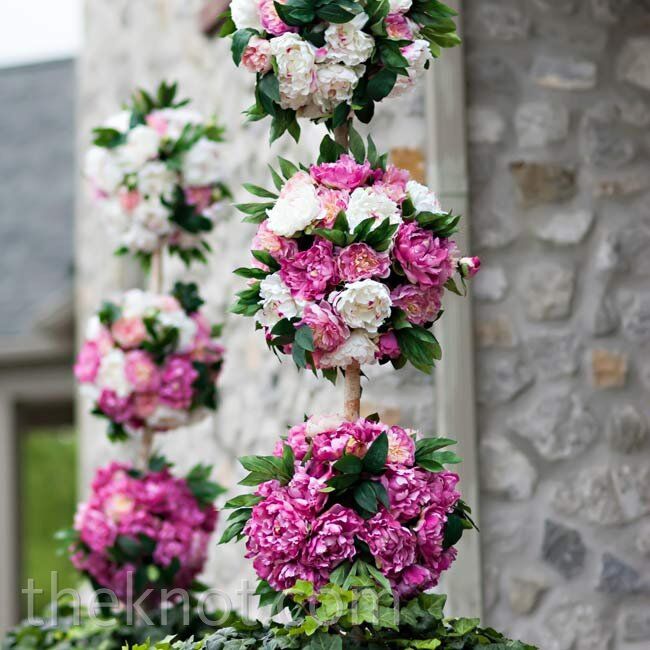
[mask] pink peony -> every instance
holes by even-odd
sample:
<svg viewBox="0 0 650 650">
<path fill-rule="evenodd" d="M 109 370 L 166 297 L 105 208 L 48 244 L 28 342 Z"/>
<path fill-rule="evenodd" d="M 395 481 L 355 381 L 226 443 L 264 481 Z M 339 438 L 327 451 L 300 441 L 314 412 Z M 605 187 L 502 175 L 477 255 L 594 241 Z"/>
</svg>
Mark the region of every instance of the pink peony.
<svg viewBox="0 0 650 650">
<path fill-rule="evenodd" d="M 98 344 L 94 341 L 85 341 L 78 354 L 74 368 L 74 373 L 77 380 L 82 383 L 92 383 L 95 379 L 97 375 L 101 360 Z"/>
<path fill-rule="evenodd" d="M 429 488 L 431 496 L 430 502 L 440 513 L 445 514 L 452 511 L 460 498 L 460 493 L 455 489 L 459 481 L 459 476 L 455 473 L 447 471 L 429 474 Z"/>
<path fill-rule="evenodd" d="M 331 305 L 325 301 L 318 303 L 310 303 L 305 307 L 302 319 L 298 325 L 308 325 L 313 333 L 315 347 L 320 351 L 331 352 L 337 348 L 350 336 L 350 332 L 347 326 Z"/>
<path fill-rule="evenodd" d="M 255 236 L 252 242 L 251 250 L 260 250 L 268 252 L 278 261 L 292 257 L 298 252 L 298 246 L 295 240 L 279 236 L 269 229 L 266 219 L 259 226 Z M 264 266 L 256 260 L 255 262 L 260 266 Z"/>
<path fill-rule="evenodd" d="M 387 460 L 389 464 L 412 466 L 415 461 L 415 442 L 411 433 L 398 426 L 392 426 L 388 432 L 388 436 L 389 448 Z"/>
<path fill-rule="evenodd" d="M 133 350 L 126 354 L 125 374 L 130 383 L 134 386 L 135 390 L 141 392 L 152 392 L 158 389 L 160 382 L 160 376 L 156 365 L 149 354 L 141 350 Z"/>
<path fill-rule="evenodd" d="M 397 359 L 401 354 L 401 350 L 395 334 L 392 330 L 381 335 L 378 342 L 377 358 L 381 359 L 385 358 L 392 359 Z"/>
<path fill-rule="evenodd" d="M 394 288 L 391 293 L 392 306 L 402 309 L 405 313 L 407 319 L 413 324 L 422 325 L 433 322 L 440 311 L 443 289 L 437 286 L 425 287 L 420 287 L 410 284 L 403 284 Z"/>
<path fill-rule="evenodd" d="M 331 242 L 317 237 L 315 242 L 309 249 L 299 252 L 292 257 L 282 260 L 280 274 L 282 279 L 289 288 L 293 297 L 308 301 L 321 300 L 332 286 L 337 282 L 336 266 L 333 254 L 333 246 Z"/>
<path fill-rule="evenodd" d="M 260 0 L 258 7 L 259 7 L 260 18 L 263 27 L 267 32 L 273 36 L 279 36 L 287 32 L 297 32 L 299 28 L 289 26 L 280 19 L 274 4 L 274 0 Z M 281 0 L 277 0 L 282 4 L 285 3 Z"/>
<path fill-rule="evenodd" d="M 410 178 L 410 173 L 406 170 L 392 165 L 388 165 L 386 171 L 382 173 L 373 186 L 376 190 L 380 191 L 393 201 L 401 204 L 406 197 L 406 185 Z"/>
<path fill-rule="evenodd" d="M 382 510 L 366 522 L 364 527 L 359 536 L 368 546 L 370 551 L 374 558 L 378 568 L 387 576 L 394 576 L 415 562 L 416 538 L 413 532 L 399 523 L 391 514 Z"/>
<path fill-rule="evenodd" d="M 169 358 L 162 370 L 161 377 L 160 398 L 162 402 L 175 409 L 189 409 L 192 403 L 193 395 L 193 384 L 198 377 L 198 373 L 189 360 L 185 357 L 176 355 Z"/>
<path fill-rule="evenodd" d="M 105 389 L 101 391 L 97 404 L 99 410 L 111 420 L 119 424 L 126 424 L 133 416 L 133 405 L 131 396 L 123 397 L 119 397 L 114 391 Z"/>
<path fill-rule="evenodd" d="M 353 511 L 340 505 L 336 504 L 316 520 L 313 526 L 310 538 L 302 553 L 302 563 L 308 566 L 323 569 L 329 573 L 346 560 L 352 559 L 356 554 L 354 539 L 356 534 L 362 529 L 364 523 L 360 516 Z"/>
<path fill-rule="evenodd" d="M 345 211 L 348 205 L 350 194 L 348 190 L 341 190 L 331 189 L 324 187 L 317 188 L 317 195 L 320 205 L 320 210 L 318 218 L 320 227 L 332 228 L 340 212 Z"/>
<path fill-rule="evenodd" d="M 162 137 L 166 135 L 168 130 L 169 124 L 168 120 L 164 117 L 157 111 L 154 111 L 145 117 L 145 119 L 148 126 L 152 128 Z"/>
<path fill-rule="evenodd" d="M 268 40 L 260 38 L 256 36 L 252 36 L 243 52 L 241 59 L 242 65 L 249 71 L 253 73 L 267 73 L 271 68 L 271 62 L 270 43 Z"/>
<path fill-rule="evenodd" d="M 208 209 L 213 202 L 213 188 L 209 186 L 192 186 L 184 189 L 186 204 L 194 206 L 199 213 L 201 213 Z"/>
<path fill-rule="evenodd" d="M 133 211 L 140 203 L 142 198 L 140 194 L 137 190 L 126 190 L 124 189 L 120 191 L 119 198 L 121 207 L 124 211 L 129 213 Z"/>
<path fill-rule="evenodd" d="M 159 402 L 157 392 L 152 392 L 150 393 L 138 393 L 135 395 L 133 404 L 134 410 L 134 416 L 140 420 L 145 421 L 154 413 Z"/>
<path fill-rule="evenodd" d="M 310 169 L 310 174 L 315 181 L 332 189 L 352 190 L 365 184 L 369 177 L 372 171 L 370 163 L 366 161 L 362 164 L 358 164 L 349 154 L 343 154 L 338 161 L 331 163 L 322 163 L 319 165 L 312 165 Z"/>
<path fill-rule="evenodd" d="M 309 450 L 310 444 L 306 438 L 305 431 L 307 426 L 304 422 L 303 424 L 294 426 L 289 430 L 287 440 L 279 440 L 276 444 L 274 454 L 279 457 L 282 456 L 284 444 L 288 444 L 293 451 L 295 459 L 301 462 Z"/>
<path fill-rule="evenodd" d="M 408 20 L 403 14 L 396 13 L 386 15 L 384 23 L 388 37 L 394 40 L 413 40 L 413 32 Z"/>
<path fill-rule="evenodd" d="M 435 507 L 430 507 L 423 512 L 415 528 L 415 531 L 417 539 L 418 551 L 427 566 L 435 566 L 437 559 L 441 557 L 443 553 L 444 530 L 446 523 L 446 516 L 442 515 Z"/>
<path fill-rule="evenodd" d="M 424 506 L 428 504 L 431 496 L 429 485 L 427 479 L 427 473 L 417 468 L 396 467 L 388 470 L 382 480 L 389 494 L 390 506 L 390 512 L 399 522 L 407 522 L 419 516 Z"/>
<path fill-rule="evenodd" d="M 379 253 L 365 243 L 355 243 L 339 251 L 336 259 L 338 272 L 341 280 L 348 282 L 372 278 L 387 278 L 390 274 L 390 256 L 386 253 Z"/>
<path fill-rule="evenodd" d="M 450 254 L 452 243 L 447 240 L 435 237 L 432 232 L 420 227 L 416 222 L 406 222 L 401 225 L 397 233 L 394 250 L 395 258 L 399 261 L 406 276 L 412 283 L 419 284 L 424 287 L 442 287 L 453 273 L 454 269 Z"/>
<path fill-rule="evenodd" d="M 414 565 L 405 569 L 397 578 L 392 581 L 394 592 L 399 598 L 407 600 L 413 598 L 419 594 L 434 587 L 437 583 L 437 579 L 434 580 L 431 570 L 421 565 Z"/>
<path fill-rule="evenodd" d="M 147 334 L 145 326 L 141 318 L 133 317 L 121 317 L 112 324 L 111 329 L 112 336 L 117 344 L 125 349 L 130 349 L 138 347 L 145 339 Z"/>
<path fill-rule="evenodd" d="M 323 491 L 326 487 L 326 477 L 318 477 L 311 476 L 303 466 L 297 465 L 294 476 L 286 487 L 282 489 L 295 508 L 311 515 L 316 515 L 324 506 L 327 500 L 327 493 Z"/>
<path fill-rule="evenodd" d="M 475 276 L 479 271 L 481 265 L 481 261 L 479 257 L 475 256 L 473 257 L 465 257 L 460 259 L 459 264 L 460 270 L 463 277 L 467 278 L 471 278 Z"/>
</svg>

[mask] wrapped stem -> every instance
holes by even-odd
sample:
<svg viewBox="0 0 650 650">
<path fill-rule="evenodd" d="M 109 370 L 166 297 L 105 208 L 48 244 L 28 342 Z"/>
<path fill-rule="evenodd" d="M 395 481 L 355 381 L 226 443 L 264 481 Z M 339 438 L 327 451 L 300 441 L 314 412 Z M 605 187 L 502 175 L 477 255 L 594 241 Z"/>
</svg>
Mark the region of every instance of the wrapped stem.
<svg viewBox="0 0 650 650">
<path fill-rule="evenodd" d="M 361 372 L 359 362 L 355 362 L 345 367 L 344 402 L 344 414 L 347 421 L 356 421 L 360 416 L 361 386 Z"/>
<path fill-rule="evenodd" d="M 337 144 L 342 145 L 347 151 L 349 144 L 349 127 L 347 123 L 346 123 L 334 129 L 334 138 Z"/>
</svg>

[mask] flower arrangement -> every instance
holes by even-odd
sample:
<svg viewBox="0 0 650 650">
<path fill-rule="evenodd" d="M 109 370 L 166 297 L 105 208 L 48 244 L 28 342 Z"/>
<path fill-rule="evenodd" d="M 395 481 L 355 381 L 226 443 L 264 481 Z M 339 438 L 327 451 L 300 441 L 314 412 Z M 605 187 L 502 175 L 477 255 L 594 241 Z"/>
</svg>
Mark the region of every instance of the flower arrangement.
<svg viewBox="0 0 650 650">
<path fill-rule="evenodd" d="M 98 470 L 93 482 L 89 499 L 79 505 L 75 518 L 73 531 L 69 531 L 66 540 L 70 543 L 71 561 L 75 567 L 89 577 L 95 588 L 110 589 L 122 602 L 129 596 L 136 597 L 149 589 L 157 591 L 156 605 L 160 602 L 160 589 L 188 589 L 206 562 L 208 542 L 216 526 L 218 514 L 212 502 L 223 490 L 216 484 L 209 481 L 210 467 L 197 465 L 186 478 L 175 478 L 170 471 L 170 466 L 164 458 L 154 457 L 145 471 L 136 470 L 130 464 L 114 463 Z"/>
<path fill-rule="evenodd" d="M 441 573 L 448 568 L 456 557 L 455 545 L 465 529 L 473 526 L 468 508 L 456 490 L 458 475 L 445 470 L 444 464 L 461 462 L 457 456 L 443 448 L 456 443 L 444 438 L 417 439 L 416 432 L 383 424 L 373 417 L 350 422 L 336 416 L 313 417 L 292 429 L 270 457 L 243 457 L 240 461 L 249 474 L 240 484 L 257 487 L 255 494 L 236 497 L 225 508 L 235 508 L 221 542 L 245 538 L 247 552 L 261 581 L 273 591 L 291 594 L 299 581 L 310 583 L 316 592 L 329 583 L 340 584 L 349 576 L 370 575 L 383 589 L 406 601 L 437 584 Z"/>
<path fill-rule="evenodd" d="M 223 349 L 216 339 L 220 330 L 218 326 L 212 327 L 200 309 L 203 303 L 195 284 L 177 283 L 171 295 L 156 294 L 139 290 L 129 290 L 114 301 L 106 301 L 96 315 L 89 320 L 84 343 L 78 355 L 74 370 L 76 377 L 94 404 L 94 413 L 109 420 L 109 437 L 114 440 L 125 439 L 129 433 L 145 429 L 158 432 L 173 429 L 204 417 L 208 409 L 215 410 L 217 403 L 216 381 L 222 365 Z"/>
<path fill-rule="evenodd" d="M 250 280 L 249 288 L 239 293 L 234 312 L 255 318 L 271 348 L 292 356 L 298 366 L 322 369 L 330 379 L 353 362 L 367 364 L 392 362 L 398 368 L 408 361 L 421 370 L 429 373 L 440 354 L 439 344 L 429 328 L 441 315 L 441 300 L 445 289 L 460 293 L 460 287 L 479 270 L 480 260 L 461 256 L 452 238 L 461 217 L 445 212 L 434 192 L 409 177 L 409 172 L 386 163 L 386 156 L 378 156 L 370 138 L 367 151 L 359 135 L 352 131 L 350 154 L 326 135 L 318 164 L 301 169 L 281 158 L 281 174 L 273 173 L 278 194 L 252 185 L 246 188 L 267 201 L 236 206 L 248 215 L 245 220 L 260 224 L 252 245 L 255 267 L 238 269 L 234 272 Z"/>
<path fill-rule="evenodd" d="M 143 90 L 138 90 L 127 107 L 94 130 L 94 143 L 85 156 L 85 170 L 104 220 L 119 242 L 118 254 L 135 253 L 147 264 L 152 254 L 163 246 L 181 257 L 187 265 L 194 259 L 205 261 L 205 252 L 210 250 L 204 236 L 212 230 L 215 220 L 225 207 L 225 200 L 232 196 L 225 182 L 225 168 L 222 158 L 223 129 L 214 122 L 206 122 L 200 114 L 187 106 L 188 101 L 176 101 L 177 86 L 162 83 L 154 97 Z"/>
<path fill-rule="evenodd" d="M 332 129 L 345 123 L 352 110 L 364 122 L 371 121 L 376 101 L 402 94 L 412 86 L 442 49 L 459 44 L 454 21 L 455 12 L 437 0 L 370 0 L 363 2 L 348 0 L 233 0 L 221 35 L 232 35 L 232 55 L 235 63 L 256 75 L 256 103 L 248 111 L 249 118 L 255 120 L 272 115 L 271 141 L 288 131 L 297 141 L 300 132 L 296 117 L 305 117 L 315 121 L 325 120 Z"/>
</svg>

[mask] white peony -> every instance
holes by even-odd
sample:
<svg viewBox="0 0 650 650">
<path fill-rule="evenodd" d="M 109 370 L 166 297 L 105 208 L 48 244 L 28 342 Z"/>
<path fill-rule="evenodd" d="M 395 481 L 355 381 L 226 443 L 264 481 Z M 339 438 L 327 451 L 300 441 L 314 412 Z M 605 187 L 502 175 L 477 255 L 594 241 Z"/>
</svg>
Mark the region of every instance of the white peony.
<svg viewBox="0 0 650 650">
<path fill-rule="evenodd" d="M 158 305 L 158 297 L 156 294 L 138 289 L 131 289 L 124 293 L 121 300 L 122 308 L 122 316 L 126 318 L 143 318 L 146 316 L 152 315 L 157 311 Z"/>
<path fill-rule="evenodd" d="M 166 122 L 167 126 L 165 136 L 173 140 L 177 140 L 181 135 L 184 129 L 188 125 L 198 125 L 203 123 L 203 116 L 199 112 L 187 107 L 181 107 L 177 108 L 167 108 L 155 111 L 150 115 L 160 118 Z"/>
<path fill-rule="evenodd" d="M 232 19 L 237 29 L 252 28 L 260 31 L 262 27 L 258 8 L 259 0 L 233 0 L 230 4 Z"/>
<path fill-rule="evenodd" d="M 169 170 L 163 162 L 157 161 L 153 161 L 145 164 L 137 175 L 137 179 L 138 191 L 145 196 L 154 197 L 161 197 L 166 199 L 170 199 L 177 181 L 177 176 L 173 171 Z"/>
<path fill-rule="evenodd" d="M 398 75 L 397 80 L 388 97 L 397 97 L 403 95 L 413 87 L 416 81 L 424 73 L 426 64 L 433 58 L 427 41 L 419 39 L 402 49 L 402 53 L 409 63 L 408 72 L 408 76 Z"/>
<path fill-rule="evenodd" d="M 316 64 L 316 89 L 312 99 L 321 110 L 323 115 L 330 113 L 341 103 L 350 100 L 364 70 L 363 66 L 351 67 L 344 65 L 330 63 L 330 64 Z"/>
<path fill-rule="evenodd" d="M 340 414 L 329 414 L 327 415 L 315 415 L 309 418 L 306 424 L 305 435 L 307 439 L 312 438 L 318 434 L 335 430 L 346 421 Z"/>
<path fill-rule="evenodd" d="M 330 294 L 329 299 L 349 327 L 355 329 L 363 329 L 373 335 L 391 314 L 391 302 L 390 293 L 386 285 L 371 279 L 364 279 L 346 285 L 346 289 Z"/>
<path fill-rule="evenodd" d="M 150 231 L 157 236 L 163 236 L 171 232 L 171 224 L 169 220 L 169 210 L 162 204 L 158 198 L 155 199 L 146 201 L 141 201 L 133 212 L 133 217 L 134 225 L 140 226 Z"/>
<path fill-rule="evenodd" d="M 104 123 L 105 127 L 119 131 L 121 133 L 125 133 L 129 130 L 131 121 L 131 111 L 123 110 L 107 119 Z"/>
<path fill-rule="evenodd" d="M 97 315 L 93 315 L 88 321 L 85 330 L 85 340 L 96 340 L 104 330 L 104 327 L 101 322 Z"/>
<path fill-rule="evenodd" d="M 136 252 L 153 253 L 158 247 L 160 243 L 158 236 L 146 227 L 134 222 L 121 237 L 121 241 L 122 245 L 132 252 Z"/>
<path fill-rule="evenodd" d="M 109 194 L 113 194 L 121 184 L 124 177 L 124 173 L 118 162 L 117 158 L 114 151 L 101 147 L 93 146 L 87 152 L 85 157 L 84 172 L 89 177 L 96 188 L 102 192 Z"/>
<path fill-rule="evenodd" d="M 177 350 L 180 352 L 186 352 L 192 349 L 194 340 L 198 327 L 195 321 L 188 316 L 184 311 L 180 310 L 174 311 L 164 311 L 159 314 L 157 319 L 158 324 L 166 328 L 172 327 L 178 330 L 178 337 Z"/>
<path fill-rule="evenodd" d="M 151 415 L 147 419 L 148 425 L 155 429 L 165 430 L 178 428 L 188 423 L 189 418 L 189 414 L 184 410 L 175 409 L 163 404 L 159 404 Z"/>
<path fill-rule="evenodd" d="M 315 63 L 315 47 L 295 33 L 286 33 L 270 40 L 270 52 L 275 59 L 279 84 L 280 102 L 282 108 L 289 108 L 297 110 L 308 103 L 311 95 Z"/>
<path fill-rule="evenodd" d="M 406 185 L 406 190 L 417 212 L 425 212 L 440 213 L 442 209 L 440 202 L 436 194 L 427 187 L 413 180 L 409 180 Z"/>
<path fill-rule="evenodd" d="M 324 355 L 319 359 L 319 365 L 323 368 L 345 367 L 356 361 L 362 365 L 370 365 L 376 363 L 376 358 L 377 346 L 364 330 L 355 330 L 347 340 L 338 348 L 332 352 Z"/>
<path fill-rule="evenodd" d="M 133 387 L 127 378 L 125 370 L 126 361 L 124 351 L 113 347 L 101 360 L 96 381 L 98 388 L 114 391 L 120 397 L 126 397 L 132 392 Z"/>
<path fill-rule="evenodd" d="M 404 14 L 408 12 L 412 5 L 412 0 L 389 0 L 389 14 L 400 13 Z"/>
<path fill-rule="evenodd" d="M 112 236 L 120 238 L 128 229 L 132 223 L 132 216 L 124 210 L 119 199 L 115 198 L 102 201 L 99 205 L 99 214 L 101 219 Z"/>
<path fill-rule="evenodd" d="M 327 59 L 333 62 L 343 63 L 350 66 L 355 66 L 366 62 L 372 55 L 375 45 L 373 37 L 362 31 L 369 18 L 365 13 L 359 13 L 349 22 L 341 24 L 330 24 L 325 31 L 325 39 L 327 51 Z"/>
<path fill-rule="evenodd" d="M 291 318 L 299 315 L 301 310 L 295 300 L 294 300 L 288 287 L 282 280 L 279 273 L 273 273 L 262 280 L 260 284 L 260 294 L 262 309 L 257 312 L 256 319 L 262 326 L 268 327 L 272 327 L 279 321 L 284 318 Z"/>
<path fill-rule="evenodd" d="M 268 217 L 267 225 L 270 230 L 280 236 L 290 237 L 304 229 L 319 217 L 320 206 L 313 180 L 308 173 L 302 171 L 296 173 L 285 183 L 275 204 L 267 213 Z"/>
<path fill-rule="evenodd" d="M 192 186 L 208 186 L 214 184 L 223 178 L 223 164 L 221 158 L 221 148 L 220 144 L 206 138 L 202 138 L 184 155 L 182 172 L 186 184 Z"/>
<path fill-rule="evenodd" d="M 398 224 L 402 222 L 401 213 L 398 204 L 384 194 L 370 187 L 368 188 L 356 188 L 351 195 L 346 212 L 347 218 L 351 231 L 364 220 L 371 217 L 376 218 L 376 226 L 388 218 L 391 224 Z"/>
<path fill-rule="evenodd" d="M 158 157 L 160 142 L 160 136 L 153 128 L 143 125 L 139 125 L 128 132 L 127 136 L 126 143 L 116 150 L 119 157 L 120 164 L 125 171 L 129 173 L 135 173 L 148 161 Z"/>
</svg>

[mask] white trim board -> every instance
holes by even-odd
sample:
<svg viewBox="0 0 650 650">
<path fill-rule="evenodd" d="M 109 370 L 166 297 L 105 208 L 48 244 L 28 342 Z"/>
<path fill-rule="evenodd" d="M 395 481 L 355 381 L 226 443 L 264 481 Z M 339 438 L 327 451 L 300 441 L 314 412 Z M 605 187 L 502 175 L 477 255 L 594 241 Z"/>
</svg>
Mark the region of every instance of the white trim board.
<svg viewBox="0 0 650 650">
<path fill-rule="evenodd" d="M 463 498 L 471 505 L 478 523 L 479 488 L 474 365 L 474 343 L 471 299 L 450 296 L 444 303 L 445 314 L 436 327 L 436 333 L 442 346 L 443 356 L 436 369 L 436 397 L 438 434 L 458 440 L 458 452 L 465 459 L 459 470 Z M 469 231 L 464 52 L 462 46 L 444 52 L 440 59 L 435 61 L 426 77 L 428 133 L 427 154 L 429 184 L 437 192 L 444 207 L 464 216 L 462 232 L 456 238 L 461 251 L 469 251 Z M 448 614 L 475 617 L 482 616 L 482 569 L 480 540 L 477 532 L 467 532 L 459 546 L 459 556 L 443 582 L 448 594 Z M 462 0 L 456 0 L 448 3 L 461 13 Z"/>
</svg>

